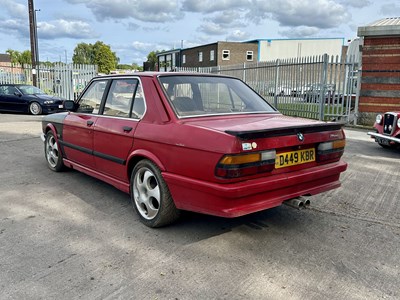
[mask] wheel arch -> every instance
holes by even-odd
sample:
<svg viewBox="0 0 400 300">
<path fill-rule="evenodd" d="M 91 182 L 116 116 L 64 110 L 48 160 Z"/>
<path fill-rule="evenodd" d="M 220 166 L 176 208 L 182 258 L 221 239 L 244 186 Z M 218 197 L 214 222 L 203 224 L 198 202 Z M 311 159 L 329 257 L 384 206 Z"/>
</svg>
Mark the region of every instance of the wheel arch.
<svg viewBox="0 0 400 300">
<path fill-rule="evenodd" d="M 129 179 L 130 177 L 132 172 L 137 163 L 142 160 L 147 159 L 154 163 L 160 170 L 162 172 L 166 170 L 165 167 L 159 158 L 151 152 L 146 150 L 140 149 L 132 152 L 127 161 L 127 175 Z"/>
<path fill-rule="evenodd" d="M 45 128 L 45 132 L 43 133 L 47 134 L 50 131 L 52 131 L 53 134 L 57 142 L 58 142 L 58 136 L 59 138 L 57 131 L 56 126 L 53 126 L 55 125 L 50 123 L 48 124 L 47 124 Z"/>
</svg>

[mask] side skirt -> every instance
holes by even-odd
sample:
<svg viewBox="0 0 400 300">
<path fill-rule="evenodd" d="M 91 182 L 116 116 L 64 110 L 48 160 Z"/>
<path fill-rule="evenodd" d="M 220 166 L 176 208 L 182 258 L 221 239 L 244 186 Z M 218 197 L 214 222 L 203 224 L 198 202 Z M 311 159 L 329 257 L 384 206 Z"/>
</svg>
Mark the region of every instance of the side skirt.
<svg viewBox="0 0 400 300">
<path fill-rule="evenodd" d="M 68 167 L 86 174 L 92 177 L 96 178 L 109 184 L 124 192 L 129 194 L 130 192 L 130 184 L 126 182 L 123 182 L 114 178 L 86 167 L 76 163 L 67 159 L 63 159 L 64 164 Z"/>
</svg>

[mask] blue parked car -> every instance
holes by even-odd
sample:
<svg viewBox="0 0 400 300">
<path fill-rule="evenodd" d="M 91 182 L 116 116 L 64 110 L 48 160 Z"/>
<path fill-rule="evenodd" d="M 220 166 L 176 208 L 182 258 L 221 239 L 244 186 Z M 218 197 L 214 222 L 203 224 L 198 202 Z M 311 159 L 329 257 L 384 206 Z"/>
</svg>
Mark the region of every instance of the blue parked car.
<svg viewBox="0 0 400 300">
<path fill-rule="evenodd" d="M 0 84 L 0 111 L 29 113 L 33 115 L 37 115 L 51 113 L 61 111 L 64 99 L 46 94 L 45 92 L 34 86 L 22 84 Z"/>
</svg>

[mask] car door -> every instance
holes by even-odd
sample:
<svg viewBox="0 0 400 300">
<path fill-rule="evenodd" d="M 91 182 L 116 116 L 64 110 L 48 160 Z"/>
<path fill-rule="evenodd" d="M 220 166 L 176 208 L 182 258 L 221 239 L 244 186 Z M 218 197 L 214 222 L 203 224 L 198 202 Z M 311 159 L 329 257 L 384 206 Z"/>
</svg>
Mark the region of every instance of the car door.
<svg viewBox="0 0 400 300">
<path fill-rule="evenodd" d="M 107 86 L 110 81 L 106 79 L 100 79 L 92 82 L 84 92 L 78 103 L 78 107 L 76 111 L 68 114 L 64 120 L 63 129 L 63 137 L 62 142 L 66 158 L 88 168 L 95 169 L 95 162 L 93 154 L 93 135 L 95 124 L 98 118 L 101 107 L 102 100 L 106 97 Z"/>
<path fill-rule="evenodd" d="M 0 98 L 1 105 L 0 107 L 2 110 L 11 111 L 27 112 L 28 111 L 28 107 L 26 101 L 24 101 L 22 93 L 15 87 L 11 85 L 6 85 L 1 87 Z"/>
<path fill-rule="evenodd" d="M 105 174 L 126 182 L 129 180 L 126 170 L 127 159 L 133 146 L 135 130 L 140 119 L 143 116 L 145 107 L 141 85 L 138 78 L 119 78 L 112 81 L 104 106 L 103 111 L 96 122 L 94 130 L 94 150 L 96 169 Z"/>
</svg>

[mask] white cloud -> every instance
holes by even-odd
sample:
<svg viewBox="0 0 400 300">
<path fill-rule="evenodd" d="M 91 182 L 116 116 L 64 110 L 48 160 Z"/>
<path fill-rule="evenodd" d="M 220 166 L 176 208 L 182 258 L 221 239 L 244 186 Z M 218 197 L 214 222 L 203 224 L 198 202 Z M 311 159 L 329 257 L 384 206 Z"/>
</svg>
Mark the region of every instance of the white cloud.
<svg viewBox="0 0 400 300">
<path fill-rule="evenodd" d="M 246 32 L 244 32 L 240 30 L 236 30 L 231 33 L 231 34 L 226 37 L 228 41 L 242 41 L 248 39 L 250 36 L 250 34 Z"/>
<path fill-rule="evenodd" d="M 29 28 L 27 23 L 28 22 L 24 23 L 19 20 L 3 20 L 5 21 L 0 21 L 0 32 L 2 32 L 8 35 L 13 35 L 11 34 L 21 37 L 29 37 Z"/>
<path fill-rule="evenodd" d="M 20 19 L 24 19 L 28 18 L 28 10 L 27 6 L 20 3 L 16 3 L 15 1 L 11 0 L 0 0 L 0 6 L 4 8 L 8 11 L 8 17 L 10 17 Z"/>
<path fill-rule="evenodd" d="M 279 31 L 279 34 L 285 37 L 292 38 L 296 38 L 311 37 L 316 35 L 319 33 L 319 29 L 316 27 L 312 27 L 300 26 L 298 27 Z"/>
<path fill-rule="evenodd" d="M 41 39 L 50 39 L 65 38 L 82 39 L 89 38 L 87 39 L 96 38 L 100 35 L 93 32 L 91 26 L 87 23 L 82 21 L 66 20 L 59 20 L 48 22 L 38 22 L 38 37 Z"/>
<path fill-rule="evenodd" d="M 340 25 L 350 20 L 350 15 L 347 9 L 343 5 L 331 0 L 305 0 L 301 1 L 285 0 L 280 1 L 268 0 L 253 0 L 253 4 L 252 9 L 247 16 L 251 20 L 260 22 L 261 21 L 269 18 L 278 21 L 283 26 L 291 26 L 295 27 L 300 26 L 316 27 L 321 28 L 332 28 Z"/>
<path fill-rule="evenodd" d="M 349 6 L 357 8 L 361 8 L 366 7 L 372 4 L 372 2 L 368 0 L 342 0 L 341 3 L 346 6 Z"/>
<path fill-rule="evenodd" d="M 180 10 L 179 4 L 179 0 L 171 0 L 167 1 L 161 0 L 116 0 L 112 1 L 96 0 L 66 0 L 70 3 L 75 4 L 79 3 L 83 4 L 92 11 L 97 21 L 103 21 L 109 19 L 116 19 L 116 20 L 133 18 L 133 19 L 146 22 L 161 23 L 174 21 L 183 17 L 183 15 Z"/>
<path fill-rule="evenodd" d="M 241 27 L 245 26 L 244 21 L 243 23 L 244 18 L 239 11 L 235 10 L 228 10 L 213 15 L 213 16 L 203 19 L 207 22 L 211 22 L 216 24 L 220 24 L 221 26 L 236 27 Z"/>
<path fill-rule="evenodd" d="M 185 11 L 190 12 L 207 13 L 211 13 L 219 11 L 231 10 L 235 8 L 244 9 L 250 5 L 250 0 L 200 0 L 202 1 L 196 0 L 184 0 L 181 8 Z"/>
<path fill-rule="evenodd" d="M 219 25 L 214 23 L 205 23 L 198 28 L 198 30 L 206 34 L 211 35 L 221 35 L 225 33 L 227 31 Z"/>
</svg>

